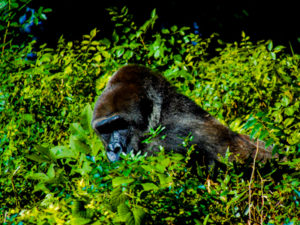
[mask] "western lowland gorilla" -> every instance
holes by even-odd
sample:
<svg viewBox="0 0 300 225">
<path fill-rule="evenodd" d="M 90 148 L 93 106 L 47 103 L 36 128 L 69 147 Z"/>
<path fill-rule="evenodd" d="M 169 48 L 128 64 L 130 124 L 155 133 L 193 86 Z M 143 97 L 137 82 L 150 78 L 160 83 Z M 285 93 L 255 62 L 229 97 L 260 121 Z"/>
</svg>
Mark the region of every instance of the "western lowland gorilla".
<svg viewBox="0 0 300 225">
<path fill-rule="evenodd" d="M 125 153 L 141 151 L 142 154 L 147 152 L 147 155 L 152 155 L 159 151 L 159 146 L 163 146 L 166 151 L 172 151 L 184 154 L 187 150 L 182 145 L 183 138 L 192 135 L 193 139 L 190 144 L 196 144 L 197 160 L 204 165 L 209 165 L 218 162 L 219 156 L 224 156 L 228 148 L 231 153 L 230 160 L 237 158 L 243 161 L 254 157 L 257 149 L 257 160 L 263 160 L 271 158 L 272 154 L 270 148 L 266 149 L 263 142 L 259 141 L 258 143 L 252 142 L 248 136 L 235 133 L 221 123 L 187 97 L 181 94 L 176 92 L 176 90 L 162 75 L 143 66 L 133 65 L 128 65 L 121 68 L 112 76 L 103 92 L 96 102 L 93 115 L 92 126 L 103 142 L 106 148 L 109 161 L 116 161 L 120 159 L 120 154 Z M 155 128 L 160 125 L 166 128 L 162 132 L 165 138 L 156 138 L 149 144 L 144 144 L 140 142 L 145 139 L 145 133 L 148 133 L 150 128 Z"/>
</svg>

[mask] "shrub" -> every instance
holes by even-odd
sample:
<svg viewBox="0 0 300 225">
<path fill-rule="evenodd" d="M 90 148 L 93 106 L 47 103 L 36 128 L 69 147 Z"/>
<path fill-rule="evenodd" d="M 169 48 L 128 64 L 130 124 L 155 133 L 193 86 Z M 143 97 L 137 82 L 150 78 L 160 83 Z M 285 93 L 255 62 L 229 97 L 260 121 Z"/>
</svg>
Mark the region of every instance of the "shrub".
<svg viewBox="0 0 300 225">
<path fill-rule="evenodd" d="M 23 46 L 5 45 L 0 58 L 0 75 L 1 79 L 0 94 L 0 158 L 0 220 L 6 224 L 16 223 L 37 224 L 188 224 L 236 224 L 241 223 L 294 224 L 298 223 L 299 191 L 299 114 L 299 54 L 290 55 L 285 52 L 283 46 L 273 46 L 273 41 L 263 41 L 253 44 L 243 32 L 240 43 L 223 43 L 220 39 L 214 55 L 207 54 L 212 42 L 217 40 L 217 34 L 205 39 L 189 32 L 189 27 L 164 29 L 157 31 L 152 30 L 157 16 L 154 9 L 149 20 L 139 28 L 132 20 L 127 8 L 119 10 L 109 9 L 116 28 L 111 38 L 96 39 L 98 30 L 94 29 L 80 41 L 66 42 L 62 37 L 55 49 L 48 48 L 46 44 L 36 47 L 33 41 Z M 188 156 L 163 152 L 153 157 L 127 155 L 123 161 L 112 164 L 107 161 L 103 147 L 90 126 L 93 105 L 97 95 L 100 94 L 112 72 L 127 63 L 139 63 L 160 71 L 183 93 L 235 131 L 249 134 L 253 138 L 265 140 L 268 145 L 274 144 L 274 152 L 285 158 L 283 162 L 273 161 L 268 164 L 256 164 L 253 168 L 229 162 L 224 158 L 227 169 L 218 171 L 214 178 L 200 167 L 194 170 L 188 166 L 193 147 L 189 145 L 189 136 L 184 141 Z M 37 60 L 29 60 L 26 56 L 35 50 Z M 146 142 L 159 131 L 154 128 Z"/>
</svg>

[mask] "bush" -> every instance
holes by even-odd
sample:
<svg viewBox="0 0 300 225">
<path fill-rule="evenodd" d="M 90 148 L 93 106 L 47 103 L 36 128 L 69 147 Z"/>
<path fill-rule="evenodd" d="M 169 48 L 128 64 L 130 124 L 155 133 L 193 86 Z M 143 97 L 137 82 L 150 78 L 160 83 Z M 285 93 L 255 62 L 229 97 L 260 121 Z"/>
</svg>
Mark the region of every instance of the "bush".
<svg viewBox="0 0 300 225">
<path fill-rule="evenodd" d="M 300 137 L 299 104 L 299 54 L 290 55 L 284 52 L 284 46 L 273 46 L 273 41 L 263 41 L 253 44 L 243 32 L 241 43 L 224 43 L 218 39 L 216 34 L 204 39 L 190 32 L 188 27 L 164 29 L 156 32 L 152 30 L 157 16 L 154 9 L 149 20 L 139 28 L 132 20 L 127 8 L 119 10 L 109 9 L 116 28 L 111 38 L 96 39 L 98 30 L 94 29 L 80 41 L 67 42 L 61 37 L 56 49 L 47 48 L 46 44 L 36 47 L 34 42 L 19 46 L 9 45 L 1 46 L 0 71 L 1 82 L 0 91 L 0 135 L 0 203 L 1 221 L 5 224 L 125 224 L 244 224 L 248 222 L 264 224 L 294 224 L 298 223 L 299 192 L 299 143 Z M 183 93 L 235 131 L 249 134 L 253 138 L 259 138 L 266 141 L 267 145 L 274 144 L 274 152 L 286 159 L 280 162 L 274 160 L 267 164 L 257 164 L 252 168 L 228 162 L 227 157 L 223 159 L 228 169 L 218 171 L 214 178 L 202 168 L 193 169 L 188 166 L 193 147 L 189 145 L 189 136 L 185 141 L 187 156 L 162 152 L 158 156 L 150 157 L 127 155 L 123 161 L 112 164 L 107 161 L 103 147 L 90 126 L 93 104 L 114 71 L 126 63 L 138 63 L 160 71 Z M 37 60 L 29 60 L 26 55 L 35 51 Z M 214 55 L 208 54 L 210 48 L 216 49 Z M 218 40 L 218 47 L 210 45 Z M 155 128 L 150 135 L 155 135 Z"/>
</svg>

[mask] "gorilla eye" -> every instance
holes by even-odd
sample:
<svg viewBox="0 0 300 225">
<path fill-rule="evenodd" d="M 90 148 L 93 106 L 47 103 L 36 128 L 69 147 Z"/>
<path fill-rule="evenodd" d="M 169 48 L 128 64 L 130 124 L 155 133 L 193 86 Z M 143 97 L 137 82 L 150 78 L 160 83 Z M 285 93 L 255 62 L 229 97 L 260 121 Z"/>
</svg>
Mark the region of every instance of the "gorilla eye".
<svg viewBox="0 0 300 225">
<path fill-rule="evenodd" d="M 114 116 L 107 119 L 100 121 L 95 124 L 95 128 L 100 134 L 104 134 L 111 133 L 116 130 L 123 130 L 128 128 L 128 123 L 123 119 L 119 116 Z"/>
</svg>

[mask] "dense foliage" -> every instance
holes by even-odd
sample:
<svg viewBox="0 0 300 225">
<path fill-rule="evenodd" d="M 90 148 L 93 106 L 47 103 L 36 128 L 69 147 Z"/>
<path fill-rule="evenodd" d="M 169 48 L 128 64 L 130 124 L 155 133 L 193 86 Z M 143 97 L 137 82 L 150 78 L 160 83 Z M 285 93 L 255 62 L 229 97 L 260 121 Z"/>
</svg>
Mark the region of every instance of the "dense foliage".
<svg viewBox="0 0 300 225">
<path fill-rule="evenodd" d="M 13 34 L 8 38 L 9 25 L 4 26 L 5 36 L 1 37 L 0 80 L 0 222 L 7 224 L 200 224 L 297 224 L 299 217 L 300 182 L 299 177 L 300 118 L 299 101 L 300 84 L 299 55 L 286 53 L 283 46 L 273 46 L 273 41 L 263 41 L 253 44 L 243 32 L 240 43 L 222 43 L 215 34 L 208 38 L 202 38 L 190 32 L 188 27 L 173 27 L 152 33 L 157 17 L 154 9 L 149 20 L 139 27 L 133 22 L 126 7 L 119 11 L 113 8 L 109 11 L 115 24 L 115 31 L 111 38 L 97 39 L 98 30 L 94 29 L 80 41 L 65 41 L 62 37 L 58 42 L 56 49 L 48 48 L 46 44 L 36 47 L 34 42 L 14 45 Z M 247 166 L 229 162 L 226 156 L 223 161 L 227 168 L 218 171 L 214 174 L 208 173 L 202 168 L 189 168 L 194 147 L 189 144 L 191 137 L 184 138 L 182 143 L 187 149 L 187 156 L 165 153 L 162 145 L 162 152 L 154 157 L 127 155 L 123 161 L 112 164 L 108 162 L 103 147 L 90 126 L 93 104 L 114 71 L 126 63 L 138 63 L 162 72 L 179 91 L 188 96 L 233 130 L 264 140 L 269 145 L 274 145 L 274 152 L 280 157 L 266 164 L 251 162 Z M 160 129 L 153 128 L 145 137 L 146 142 L 151 141 L 151 137 L 159 135 Z M 35 61 L 26 56 L 31 53 L 37 54 Z M 5 17 L 7 22 L 13 19 Z"/>
</svg>

